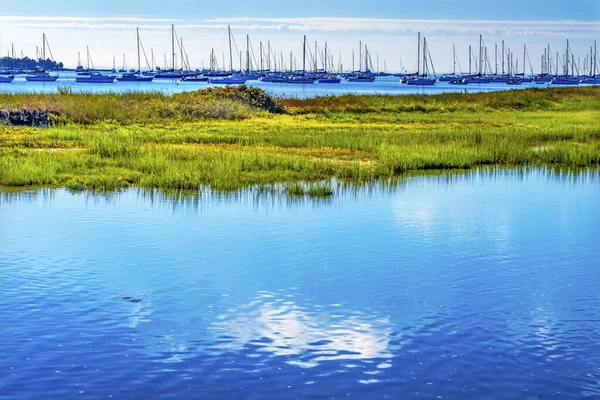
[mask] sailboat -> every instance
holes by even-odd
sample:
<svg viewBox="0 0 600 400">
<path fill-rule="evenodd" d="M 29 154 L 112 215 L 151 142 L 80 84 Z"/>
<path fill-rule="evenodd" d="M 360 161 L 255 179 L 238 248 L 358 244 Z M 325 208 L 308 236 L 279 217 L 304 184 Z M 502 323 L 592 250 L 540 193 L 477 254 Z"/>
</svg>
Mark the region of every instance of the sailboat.
<svg viewBox="0 0 600 400">
<path fill-rule="evenodd" d="M 485 67 L 483 38 L 480 34 L 479 50 L 479 54 L 477 60 L 478 65 L 477 68 L 477 74 L 473 75 L 471 72 L 471 63 L 472 57 L 471 50 L 471 46 L 469 46 L 469 66 L 470 70 L 468 84 L 487 84 L 491 83 L 491 78 L 486 75 L 484 71 Z"/>
<path fill-rule="evenodd" d="M 176 57 L 175 48 L 175 29 L 173 24 L 172 26 L 171 32 L 172 34 L 172 62 L 170 70 L 162 70 L 154 76 L 157 79 L 179 79 L 183 78 L 188 75 L 182 71 L 175 70 L 175 55 Z M 165 65 L 166 63 L 166 56 L 165 58 Z"/>
<path fill-rule="evenodd" d="M 244 74 L 239 76 L 241 78 L 239 79 L 244 78 L 248 81 L 249 80 L 258 80 L 262 77 L 262 73 L 255 73 L 259 71 L 256 71 L 252 72 L 251 69 L 252 65 L 251 52 L 250 47 L 251 49 L 249 35 L 247 35 L 246 40 L 247 45 L 246 54 L 246 70 Z"/>
<path fill-rule="evenodd" d="M 314 84 L 315 80 L 312 76 L 306 73 L 306 35 L 304 35 L 303 44 L 303 66 L 302 70 L 297 73 L 295 73 L 288 77 L 285 82 L 289 84 Z"/>
<path fill-rule="evenodd" d="M 230 70 L 227 76 L 212 75 L 214 76 L 209 77 L 208 82 L 212 84 L 227 85 L 234 85 L 245 84 L 248 79 L 247 75 L 233 73 L 233 63 L 232 42 L 232 38 L 231 29 L 228 25 L 229 52 L 230 58 Z M 249 38 L 247 38 L 247 61 L 249 64 Z M 241 50 L 240 52 L 240 65 L 241 63 Z M 213 59 L 213 55 L 211 55 L 211 60 Z"/>
<path fill-rule="evenodd" d="M 12 83 L 14 79 L 14 75 L 9 75 L 5 76 L 0 76 L 0 83 Z"/>
<path fill-rule="evenodd" d="M 87 63 L 87 73 L 83 74 L 79 73 L 75 80 L 76 83 L 114 83 L 115 77 L 111 75 L 104 75 L 98 72 L 94 72 L 90 69 L 90 65 L 91 59 L 89 51 L 89 46 L 86 47 Z"/>
<path fill-rule="evenodd" d="M 453 44 L 453 73 L 449 75 L 442 75 L 439 79 L 440 82 L 463 82 L 464 80 L 463 76 L 457 75 L 456 65 L 457 67 L 457 60 L 455 44 Z M 459 67 L 460 69 L 460 64 Z"/>
<path fill-rule="evenodd" d="M 153 48 L 151 48 L 151 50 L 150 65 L 148 65 L 148 61 L 146 57 L 146 59 L 147 67 L 150 69 L 147 71 L 143 71 L 142 74 L 144 76 L 150 76 L 154 77 L 156 75 L 155 68 L 156 61 L 154 55 Z M 145 58 L 146 54 L 144 51 Z"/>
<path fill-rule="evenodd" d="M 369 71 L 368 64 L 368 59 L 369 59 L 367 47 L 365 44 L 365 72 L 362 71 L 362 41 L 359 44 L 359 69 L 353 74 L 346 77 L 347 82 L 364 83 L 370 83 L 375 81 L 375 76 Z"/>
<path fill-rule="evenodd" d="M 87 76 L 80 76 L 76 77 L 76 83 L 114 83 L 116 77 L 111 75 L 105 75 L 101 73 L 97 72 L 92 72 Z"/>
<path fill-rule="evenodd" d="M 81 62 L 81 55 L 79 51 L 78 52 L 78 59 L 77 66 L 75 70 L 76 73 L 81 73 L 85 72 L 85 71 Z"/>
<path fill-rule="evenodd" d="M 332 75 L 327 72 L 328 66 L 327 67 L 328 61 L 328 54 L 327 50 L 328 50 L 327 42 L 325 42 L 324 56 L 323 65 L 323 72 L 325 76 L 318 79 L 318 83 L 327 84 L 337 84 L 341 83 L 341 79 L 336 76 Z"/>
<path fill-rule="evenodd" d="M 127 54 L 123 53 L 122 68 L 118 70 L 118 72 L 123 73 L 128 71 L 127 66 L 126 59 L 126 55 Z"/>
<path fill-rule="evenodd" d="M 152 76 L 142 76 L 141 71 L 141 62 L 140 47 L 140 43 L 139 28 L 136 28 L 137 48 L 138 70 L 134 73 L 123 74 L 122 76 L 117 78 L 118 81 L 135 82 L 150 82 L 155 78 Z"/>
<path fill-rule="evenodd" d="M 578 85 L 581 83 L 581 79 L 577 78 L 573 76 L 574 74 L 569 75 L 569 64 L 573 65 L 572 54 L 570 48 L 569 40 L 567 40 L 567 44 L 565 58 L 566 63 L 564 69 L 564 76 L 557 76 L 552 82 L 553 85 Z"/>
<path fill-rule="evenodd" d="M 40 69 L 34 73 L 26 76 L 26 81 L 41 82 L 53 82 L 58 79 L 58 75 L 51 75 L 45 71 L 46 53 L 46 47 L 47 39 L 45 33 L 43 33 L 43 40 L 42 61 L 42 65 Z"/>
<path fill-rule="evenodd" d="M 432 86 L 437 82 L 437 78 L 429 78 L 429 63 L 430 59 L 428 58 L 429 53 L 426 40 L 423 36 L 422 46 L 423 48 L 422 54 L 423 52 L 423 70 L 421 74 L 421 35 L 419 31 L 418 36 L 418 68 L 416 76 L 410 78 L 406 80 L 406 85 L 428 86 Z"/>
</svg>

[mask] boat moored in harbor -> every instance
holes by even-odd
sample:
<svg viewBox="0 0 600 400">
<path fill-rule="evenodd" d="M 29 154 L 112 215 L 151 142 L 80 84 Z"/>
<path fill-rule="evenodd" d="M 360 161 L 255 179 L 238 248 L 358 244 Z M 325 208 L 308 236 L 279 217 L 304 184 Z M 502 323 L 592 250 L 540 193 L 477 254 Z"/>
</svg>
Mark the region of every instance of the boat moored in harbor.
<svg viewBox="0 0 600 400">
<path fill-rule="evenodd" d="M 9 75 L 7 76 L 0 76 L 0 83 L 12 83 L 14 79 L 14 77 L 13 75 Z"/>
<path fill-rule="evenodd" d="M 76 77 L 76 83 L 100 83 L 105 84 L 114 83 L 116 77 L 111 75 L 106 75 L 99 73 L 92 73 L 88 76 L 80 76 Z"/>
<path fill-rule="evenodd" d="M 25 80 L 32 82 L 53 82 L 58 79 L 58 75 L 52 75 L 45 71 L 46 57 L 46 49 L 47 39 L 45 33 L 43 33 L 42 53 L 42 57 L 41 64 L 38 70 L 32 74 L 26 75 Z"/>
<path fill-rule="evenodd" d="M 117 78 L 118 81 L 127 82 L 150 82 L 154 80 L 154 76 L 145 76 L 141 74 L 141 62 L 140 47 L 140 43 L 139 28 L 137 28 L 136 31 L 137 50 L 138 70 L 131 73 L 127 73 L 122 75 L 122 76 Z M 124 63 L 125 61 L 125 54 L 124 56 Z"/>
</svg>

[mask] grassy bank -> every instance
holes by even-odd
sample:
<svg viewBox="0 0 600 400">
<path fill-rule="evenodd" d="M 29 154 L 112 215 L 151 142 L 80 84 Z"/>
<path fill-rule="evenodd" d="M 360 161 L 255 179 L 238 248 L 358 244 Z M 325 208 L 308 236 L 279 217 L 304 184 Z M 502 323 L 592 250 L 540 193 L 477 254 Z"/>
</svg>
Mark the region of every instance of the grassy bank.
<svg viewBox="0 0 600 400">
<path fill-rule="evenodd" d="M 333 177 L 343 180 L 366 180 L 392 176 L 415 170 L 467 168 L 484 165 L 551 165 L 585 167 L 600 165 L 600 88 L 565 88 L 546 90 L 526 90 L 478 94 L 448 94 L 433 96 L 356 96 L 328 97 L 308 100 L 272 99 L 257 90 L 231 89 L 166 96 L 158 94 L 89 95 L 64 92 L 51 95 L 0 95 L 0 109 L 15 110 L 26 108 L 50 110 L 57 113 L 54 126 L 46 129 L 0 126 L 0 186 L 64 186 L 74 189 L 110 190 L 131 186 L 166 189 L 195 189 L 204 184 L 225 191 L 256 184 L 287 183 L 290 196 L 305 194 L 327 195 L 329 189 L 318 183 L 301 188 L 296 182 L 319 182 Z"/>
</svg>

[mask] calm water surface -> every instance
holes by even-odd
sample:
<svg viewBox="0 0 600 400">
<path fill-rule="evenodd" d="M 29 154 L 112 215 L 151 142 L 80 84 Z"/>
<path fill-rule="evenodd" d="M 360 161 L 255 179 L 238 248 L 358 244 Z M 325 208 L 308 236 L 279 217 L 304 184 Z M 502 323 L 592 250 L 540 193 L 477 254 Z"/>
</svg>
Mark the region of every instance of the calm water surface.
<svg viewBox="0 0 600 400">
<path fill-rule="evenodd" d="M 106 196 L 55 190 L 0 195 L 0 399 L 127 399 L 131 398 L 218 399 L 422 399 L 437 398 L 484 399 L 565 399 L 600 398 L 600 172 L 560 175 L 534 169 L 528 172 L 477 172 L 459 176 L 410 178 L 391 190 L 376 187 L 340 190 L 331 201 L 297 201 L 248 191 L 234 197 L 212 196 L 176 201 L 134 190 Z"/>
</svg>

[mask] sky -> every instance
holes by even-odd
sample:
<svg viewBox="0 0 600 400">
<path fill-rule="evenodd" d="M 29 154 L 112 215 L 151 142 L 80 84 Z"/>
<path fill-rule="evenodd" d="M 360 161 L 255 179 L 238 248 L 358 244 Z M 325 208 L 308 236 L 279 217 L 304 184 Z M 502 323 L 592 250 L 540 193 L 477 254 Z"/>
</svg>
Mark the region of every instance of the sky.
<svg viewBox="0 0 600 400">
<path fill-rule="evenodd" d="M 0 52 L 5 55 L 13 42 L 17 53 L 35 56 L 36 45 L 41 45 L 42 32 L 47 34 L 54 59 L 62 61 L 68 66 L 76 66 L 79 51 L 83 59 L 88 44 L 94 65 L 98 67 L 112 66 L 114 54 L 120 67 L 124 52 L 129 66 L 136 64 L 135 30 L 138 26 L 145 49 L 153 48 L 159 64 L 164 64 L 164 55 L 170 53 L 170 24 L 175 24 L 178 36 L 182 38 L 193 67 L 207 66 L 210 51 L 214 48 L 220 65 L 227 50 L 227 25 L 231 25 L 236 42 L 241 50 L 247 33 L 257 54 L 260 41 L 270 41 L 274 52 L 283 54 L 287 64 L 290 52 L 301 58 L 303 34 L 313 48 L 317 40 L 321 49 L 326 40 L 336 60 L 341 59 L 346 70 L 351 68 L 353 49 L 357 59 L 359 41 L 368 44 L 375 68 L 378 54 L 380 70 L 385 66 L 392 71 L 416 69 L 417 32 L 422 32 L 427 38 L 433 63 L 437 71 L 445 72 L 453 70 L 452 44 L 456 45 L 458 59 L 462 70 L 468 70 L 468 45 L 477 50 L 480 33 L 489 49 L 492 64 L 494 43 L 505 42 L 522 64 L 523 45 L 527 44 L 532 67 L 538 71 L 543 50 L 549 43 L 553 53 L 564 50 L 566 40 L 570 39 L 574 53 L 583 60 L 594 40 L 600 40 L 600 0 L 557 1 L 553 0 L 505 0 L 501 2 L 485 0 L 441 0 L 428 2 L 380 0 L 369 2 L 362 0 L 306 0 L 299 2 L 264 0 L 260 2 L 203 2 L 184 0 L 128 0 L 78 1 L 28 0 L 27 6 L 13 1 L 3 5 L 0 17 Z M 234 64 L 238 63 L 238 57 L 234 56 Z"/>
</svg>

